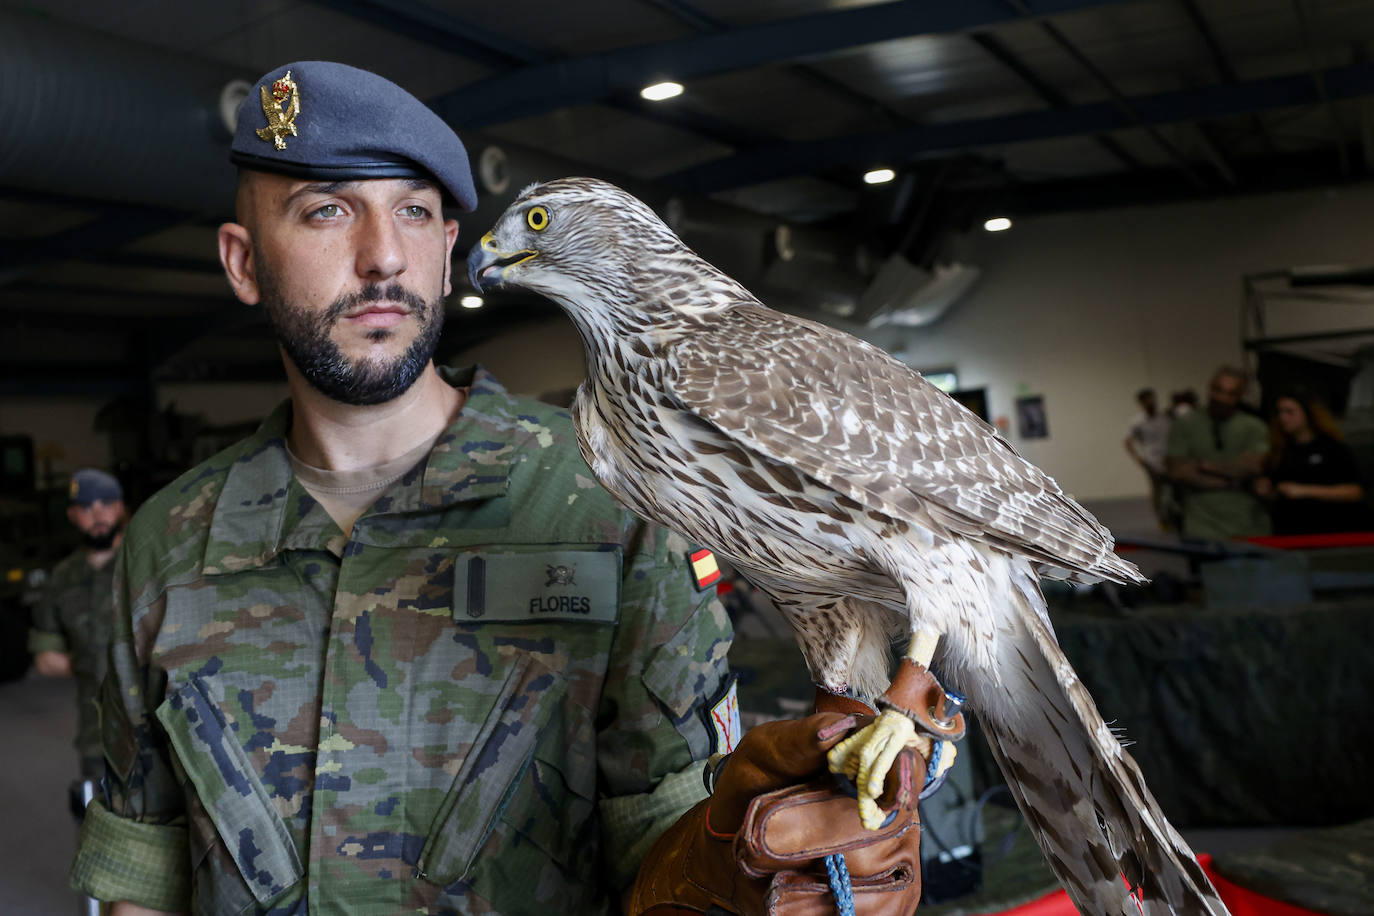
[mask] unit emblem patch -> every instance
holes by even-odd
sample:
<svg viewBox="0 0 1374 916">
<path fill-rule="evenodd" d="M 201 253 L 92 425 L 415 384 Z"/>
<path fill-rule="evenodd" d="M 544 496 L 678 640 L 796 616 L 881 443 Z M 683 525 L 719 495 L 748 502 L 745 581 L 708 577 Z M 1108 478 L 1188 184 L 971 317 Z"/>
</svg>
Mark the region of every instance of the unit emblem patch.
<svg viewBox="0 0 1374 916">
<path fill-rule="evenodd" d="M 701 708 L 701 713 L 706 722 L 712 745 L 711 754 L 729 754 L 737 747 L 742 736 L 737 687 L 737 677 L 732 675 L 727 684 L 714 700 Z"/>
<path fill-rule="evenodd" d="M 558 585 L 565 586 L 575 585 L 575 566 L 563 565 L 551 565 L 546 567 L 547 575 L 546 587 Z"/>
</svg>

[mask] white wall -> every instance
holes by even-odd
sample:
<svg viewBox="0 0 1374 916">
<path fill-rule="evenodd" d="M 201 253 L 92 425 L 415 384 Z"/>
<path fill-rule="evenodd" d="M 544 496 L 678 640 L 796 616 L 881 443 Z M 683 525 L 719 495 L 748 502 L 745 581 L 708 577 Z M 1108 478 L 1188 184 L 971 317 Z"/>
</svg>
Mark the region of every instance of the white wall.
<svg viewBox="0 0 1374 916">
<path fill-rule="evenodd" d="M 1068 492 L 1088 500 L 1145 495 L 1145 479 L 1120 448 L 1125 426 L 1134 411 L 1134 391 L 1150 385 L 1165 399 L 1172 390 L 1191 386 L 1204 399 L 1207 380 L 1217 364 L 1241 362 L 1240 323 L 1241 277 L 1250 272 L 1318 264 L 1374 264 L 1370 225 L 1374 217 L 1374 185 L 1354 188 L 1022 219 L 1004 234 L 979 233 L 971 261 L 984 269 L 983 276 L 963 301 L 935 326 L 874 339 L 891 350 L 906 350 L 908 360 L 919 368 L 956 367 L 961 387 L 988 387 L 990 414 L 1010 418 L 1009 438 L 1022 454 L 1054 475 Z M 1017 438 L 1013 400 L 1020 394 L 1044 395 L 1051 437 L 1039 441 Z M 1340 327 L 1374 325 L 1374 316 L 1366 306 L 1354 321 L 1335 311 L 1323 323 Z"/>
</svg>

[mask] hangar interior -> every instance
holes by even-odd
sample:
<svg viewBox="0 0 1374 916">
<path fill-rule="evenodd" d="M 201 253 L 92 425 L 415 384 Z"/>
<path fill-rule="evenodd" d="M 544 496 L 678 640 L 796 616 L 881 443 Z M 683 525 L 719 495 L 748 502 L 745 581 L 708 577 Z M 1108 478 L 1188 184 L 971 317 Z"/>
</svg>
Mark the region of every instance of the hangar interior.
<svg viewBox="0 0 1374 916">
<path fill-rule="evenodd" d="M 9 836 L 0 886 L 7 912 L 64 913 L 79 903 L 64 883 L 75 835 L 64 799 L 72 722 L 61 687 L 27 672 L 27 610 L 46 568 L 78 545 L 66 516 L 68 477 L 79 467 L 105 468 L 120 477 L 131 509 L 179 474 L 245 435 L 286 395 L 279 352 L 263 312 L 234 300 L 217 259 L 216 227 L 234 216 L 235 171 L 226 158 L 236 108 L 262 72 L 291 60 L 335 60 L 376 71 L 428 103 L 465 141 L 481 203 L 460 219 L 454 278 L 470 246 L 529 183 L 577 174 L 605 178 L 644 198 L 691 247 L 777 309 L 833 325 L 878 345 L 954 394 L 1105 523 L 1154 583 L 1139 590 L 1047 586 L 1060 639 L 1108 718 L 1121 722 L 1164 809 L 1234 882 L 1315 913 L 1374 913 L 1367 863 L 1374 852 L 1374 704 L 1365 647 L 1374 635 L 1374 528 L 1325 542 L 1189 541 L 1155 517 L 1150 478 L 1123 447 L 1139 390 L 1194 393 L 1204 410 L 1214 369 L 1235 364 L 1251 377 L 1244 401 L 1267 425 L 1284 391 L 1312 391 L 1331 409 L 1370 495 L 1374 472 L 1374 3 L 1364 0 L 650 0 L 480 4 L 464 0 L 236 0 L 228 2 L 33 0 L 0 3 L 0 294 L 7 346 L 0 383 L 0 545 L 7 571 L 0 719 L 32 749 L 6 778 L 41 837 Z M 485 365 L 513 391 L 566 404 L 583 374 L 582 343 L 556 307 L 534 296 L 494 290 L 479 297 L 461 278 L 446 301 L 439 363 Z M 996 773 L 976 752 L 947 808 L 927 815 L 953 835 L 926 878 L 931 912 L 996 912 L 1053 885 L 1033 846 L 995 795 Z M 799 712 L 809 694 L 805 669 L 782 622 L 741 580 L 724 596 L 741 635 L 732 654 L 751 721 Z"/>
</svg>

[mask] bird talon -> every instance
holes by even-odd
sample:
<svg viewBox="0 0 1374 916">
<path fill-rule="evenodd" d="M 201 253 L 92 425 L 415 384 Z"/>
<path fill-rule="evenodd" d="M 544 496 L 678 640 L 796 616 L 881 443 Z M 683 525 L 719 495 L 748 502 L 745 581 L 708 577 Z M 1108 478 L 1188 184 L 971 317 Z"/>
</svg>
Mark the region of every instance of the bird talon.
<svg viewBox="0 0 1374 916">
<path fill-rule="evenodd" d="M 870 724 L 831 749 L 826 758 L 831 772 L 843 774 L 854 782 L 858 797 L 860 818 L 866 829 L 877 830 L 884 821 L 886 816 L 876 801 L 883 795 L 887 776 L 902 749 L 909 746 L 919 750 L 931 742 L 916 733 L 914 723 L 903 714 L 893 711 L 884 711 Z"/>
<path fill-rule="evenodd" d="M 858 800 L 860 820 L 866 830 L 873 831 L 879 830 L 885 821 L 886 815 L 873 799 L 861 795 Z"/>
</svg>

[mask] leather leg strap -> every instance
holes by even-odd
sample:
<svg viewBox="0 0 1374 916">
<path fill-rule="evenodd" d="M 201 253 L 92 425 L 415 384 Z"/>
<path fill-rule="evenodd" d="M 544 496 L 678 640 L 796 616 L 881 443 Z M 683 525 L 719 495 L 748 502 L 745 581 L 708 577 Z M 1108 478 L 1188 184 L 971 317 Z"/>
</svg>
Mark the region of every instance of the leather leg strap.
<svg viewBox="0 0 1374 916">
<path fill-rule="evenodd" d="M 908 658 L 902 658 L 896 677 L 888 689 L 876 702 L 880 708 L 901 712 L 915 723 L 918 731 L 938 740 L 958 741 L 966 733 L 963 714 L 948 708 L 949 702 L 946 692 L 929 670 Z"/>
</svg>

